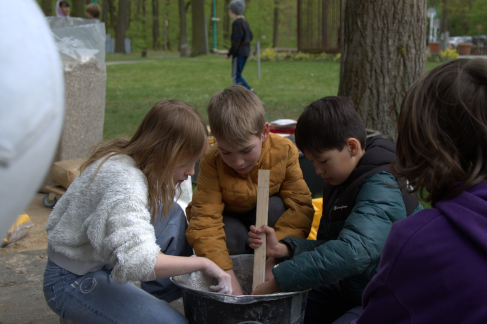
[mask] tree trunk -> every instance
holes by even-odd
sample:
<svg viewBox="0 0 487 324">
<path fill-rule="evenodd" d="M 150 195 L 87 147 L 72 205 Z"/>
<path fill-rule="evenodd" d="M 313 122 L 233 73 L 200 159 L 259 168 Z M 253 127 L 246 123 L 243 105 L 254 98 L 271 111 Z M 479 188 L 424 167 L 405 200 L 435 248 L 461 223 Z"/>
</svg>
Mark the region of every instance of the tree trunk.
<svg viewBox="0 0 487 324">
<path fill-rule="evenodd" d="M 126 17 L 127 15 L 126 24 L 126 29 L 129 29 L 130 28 L 131 18 L 131 5 L 132 1 L 130 0 L 128 0 L 127 9 L 127 13 Z"/>
<path fill-rule="evenodd" d="M 223 36 L 225 40 L 231 41 L 230 27 L 230 23 L 231 19 L 228 13 L 228 6 L 231 0 L 225 0 L 224 5 L 224 11 L 223 18 L 224 16 L 223 27 Z"/>
<path fill-rule="evenodd" d="M 279 2 L 280 1 L 276 0 L 274 2 L 274 14 L 273 33 L 273 43 L 272 47 L 275 48 L 277 47 L 278 39 L 278 35 L 279 17 Z"/>
<path fill-rule="evenodd" d="M 86 18 L 85 7 L 86 7 L 85 2 L 84 0 L 73 0 L 71 1 L 72 5 L 70 9 L 70 13 L 69 16 L 72 17 L 77 17 Z"/>
<path fill-rule="evenodd" d="M 343 43 L 341 55 L 340 81 L 338 95 L 351 98 L 366 127 L 372 129 L 380 131 L 387 138 L 396 140 L 397 134 L 396 122 L 399 114 L 401 102 L 406 92 L 412 84 L 424 71 L 425 67 L 426 14 L 426 0 L 346 0 L 345 5 Z"/>
<path fill-rule="evenodd" d="M 166 51 L 168 50 L 168 17 L 167 13 L 168 12 L 164 13 L 164 18 L 163 35 L 163 50 Z"/>
<path fill-rule="evenodd" d="M 46 17 L 47 16 L 53 16 L 52 8 L 53 6 L 52 0 L 42 0 L 41 5 L 41 7 Z"/>
<path fill-rule="evenodd" d="M 179 50 L 181 53 L 181 46 L 186 46 L 187 44 L 187 30 L 186 15 L 186 11 L 185 0 L 179 0 L 179 11 L 180 25 L 179 46 Z"/>
<path fill-rule="evenodd" d="M 443 0 L 443 6 L 440 19 L 440 33 L 444 33 L 445 32 L 450 31 L 449 20 L 449 0 Z"/>
<path fill-rule="evenodd" d="M 159 0 L 152 0 L 152 13 L 153 23 L 152 27 L 153 41 L 153 50 L 160 49 L 160 43 L 159 22 Z"/>
<path fill-rule="evenodd" d="M 108 9 L 110 17 L 109 22 L 109 26 L 114 29 L 115 29 L 117 18 L 116 19 L 116 14 L 115 7 L 113 1 L 115 0 L 106 0 L 108 4 Z"/>
<path fill-rule="evenodd" d="M 204 0 L 191 0 L 192 20 L 192 41 L 191 56 L 195 56 L 202 55 L 206 54 L 206 48 L 205 21 Z"/>
<path fill-rule="evenodd" d="M 115 52 L 118 53 L 125 53 L 125 36 L 127 16 L 127 11 L 128 3 L 126 3 L 130 0 L 119 0 L 118 7 L 118 19 L 116 29 Z"/>
<path fill-rule="evenodd" d="M 102 14 L 101 21 L 105 23 L 106 27 L 107 30 L 108 28 L 107 20 L 108 8 L 108 0 L 103 0 L 102 10 Z"/>
<path fill-rule="evenodd" d="M 144 52 L 146 57 L 147 56 L 148 42 L 146 28 L 146 20 L 147 22 L 146 13 L 146 0 L 141 0 L 142 12 L 142 28 L 144 35 L 144 44 L 145 44 L 142 52 L 143 58 L 144 56 Z"/>
</svg>

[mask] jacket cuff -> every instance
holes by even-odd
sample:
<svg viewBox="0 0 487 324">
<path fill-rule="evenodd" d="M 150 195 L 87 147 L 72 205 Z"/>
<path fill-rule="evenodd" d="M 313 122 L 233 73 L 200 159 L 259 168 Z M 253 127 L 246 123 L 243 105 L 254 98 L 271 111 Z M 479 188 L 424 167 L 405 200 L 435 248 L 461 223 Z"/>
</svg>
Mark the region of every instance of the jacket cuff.
<svg viewBox="0 0 487 324">
<path fill-rule="evenodd" d="M 295 249 L 296 247 L 294 243 L 292 242 L 287 241 L 283 239 L 278 242 L 281 243 L 287 246 L 290 252 L 286 255 L 280 258 L 275 258 L 278 263 L 280 263 L 291 259 L 294 255 Z"/>
</svg>

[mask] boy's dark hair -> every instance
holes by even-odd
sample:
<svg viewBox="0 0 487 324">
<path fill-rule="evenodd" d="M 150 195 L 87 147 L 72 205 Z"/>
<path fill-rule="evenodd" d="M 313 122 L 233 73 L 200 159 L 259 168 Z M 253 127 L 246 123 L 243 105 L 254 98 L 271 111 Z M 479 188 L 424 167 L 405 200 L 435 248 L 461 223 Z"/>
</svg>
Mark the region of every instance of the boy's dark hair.
<svg viewBox="0 0 487 324">
<path fill-rule="evenodd" d="M 86 6 L 86 12 L 91 14 L 93 17 L 98 19 L 100 16 L 101 10 L 99 5 L 95 3 L 91 3 Z"/>
<path fill-rule="evenodd" d="M 344 97 L 332 96 L 328 96 L 315 101 L 305 108 L 298 120 L 295 131 L 295 141 L 298 148 L 306 155 L 316 155 L 326 151 L 336 149 L 341 151 L 349 138 L 356 138 L 360 143 L 363 150 L 365 148 L 366 134 L 366 130 L 362 120 L 354 108 L 351 99 Z"/>
<path fill-rule="evenodd" d="M 64 1 L 60 1 L 59 3 L 59 7 L 61 8 L 65 6 L 67 7 L 71 7 L 70 6 L 68 2 L 63 0 Z"/>
<path fill-rule="evenodd" d="M 472 60 L 466 59 L 458 59 L 447 62 L 435 68 L 416 81 L 407 93 L 403 101 L 398 121 L 398 136 L 395 162 L 390 169 L 396 177 L 403 177 L 408 180 L 413 192 L 419 192 L 423 198 L 434 206 L 440 200 L 456 196 L 464 190 L 486 179 L 487 175 L 487 61 L 481 58 Z"/>
</svg>

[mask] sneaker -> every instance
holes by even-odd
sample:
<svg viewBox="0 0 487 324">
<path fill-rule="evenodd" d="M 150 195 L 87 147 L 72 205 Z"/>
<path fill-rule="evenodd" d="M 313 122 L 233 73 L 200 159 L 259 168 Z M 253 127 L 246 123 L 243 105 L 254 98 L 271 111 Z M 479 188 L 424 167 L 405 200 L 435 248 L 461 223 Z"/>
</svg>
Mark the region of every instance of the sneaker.
<svg viewBox="0 0 487 324">
<path fill-rule="evenodd" d="M 257 94 L 256 91 L 252 88 L 249 90 L 255 94 Z"/>
</svg>

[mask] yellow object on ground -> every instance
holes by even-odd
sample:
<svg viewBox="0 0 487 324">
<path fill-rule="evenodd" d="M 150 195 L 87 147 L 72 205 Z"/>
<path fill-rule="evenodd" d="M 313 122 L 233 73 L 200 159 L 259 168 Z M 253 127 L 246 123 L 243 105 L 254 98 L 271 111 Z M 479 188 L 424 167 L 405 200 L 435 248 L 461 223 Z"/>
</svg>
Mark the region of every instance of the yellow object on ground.
<svg viewBox="0 0 487 324">
<path fill-rule="evenodd" d="M 312 199 L 312 202 L 315 212 L 309 236 L 306 238 L 309 240 L 316 240 L 317 238 L 317 233 L 320 223 L 322 215 L 323 203 L 323 199 L 321 198 L 314 198 L 316 199 Z"/>
<path fill-rule="evenodd" d="M 21 214 L 17 219 L 16 221 L 9 230 L 6 237 L 2 242 L 2 246 L 4 246 L 8 244 L 16 241 L 24 237 L 33 225 L 28 215 L 26 214 Z"/>
</svg>

